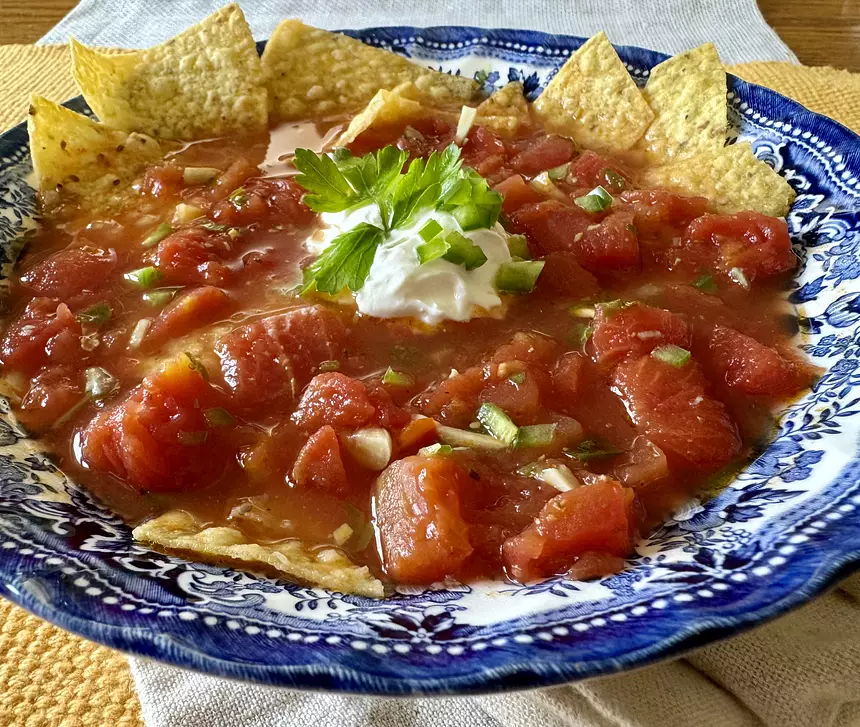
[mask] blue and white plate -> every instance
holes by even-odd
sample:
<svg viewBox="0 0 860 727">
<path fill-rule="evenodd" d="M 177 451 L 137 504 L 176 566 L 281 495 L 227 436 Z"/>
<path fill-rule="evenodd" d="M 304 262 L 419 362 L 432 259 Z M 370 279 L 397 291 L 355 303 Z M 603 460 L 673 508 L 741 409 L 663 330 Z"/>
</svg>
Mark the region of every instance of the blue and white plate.
<svg viewBox="0 0 860 727">
<path fill-rule="evenodd" d="M 644 665 L 753 626 L 804 603 L 860 565 L 860 181 L 860 139 L 849 130 L 769 90 L 730 77 L 728 97 L 736 133 L 792 184 L 798 195 L 788 222 L 802 266 L 790 293 L 800 312 L 803 348 L 826 372 L 812 392 L 785 412 L 775 441 L 720 495 L 706 504 L 693 501 L 639 547 L 622 573 L 588 584 L 557 578 L 527 586 L 499 582 L 434 589 L 401 589 L 397 597 L 377 602 L 164 556 L 132 542 L 129 528 L 56 470 L 5 412 L 0 423 L 0 593 L 59 626 L 109 646 L 213 674 L 277 685 L 380 694 L 481 692 L 553 684 Z M 536 97 L 557 68 L 584 39 L 522 31 L 448 27 L 422 29 L 401 27 L 350 31 L 356 37 L 438 69 L 475 77 L 488 92 L 514 80 L 522 81 L 530 98 Z M 35 224 L 26 130 L 22 124 L 0 137 L 0 249 L 7 276 L 24 232 Z M 622 46 L 618 51 L 636 81 L 643 83 L 663 54 Z M 82 99 L 68 105 L 84 111 Z"/>
</svg>

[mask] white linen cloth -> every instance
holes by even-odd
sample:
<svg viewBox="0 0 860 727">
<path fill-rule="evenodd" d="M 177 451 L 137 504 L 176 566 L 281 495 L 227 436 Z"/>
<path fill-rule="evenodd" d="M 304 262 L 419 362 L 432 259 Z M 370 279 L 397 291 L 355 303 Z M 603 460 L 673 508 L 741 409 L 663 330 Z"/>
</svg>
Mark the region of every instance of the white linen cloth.
<svg viewBox="0 0 860 727">
<path fill-rule="evenodd" d="M 681 660 L 564 687 L 486 697 L 389 699 L 341 696 L 273 689 L 217 679 L 136 658 L 130 660 L 147 727 L 473 727 L 860 727 L 860 575 L 807 607 L 772 624 L 705 648 Z M 754 0 L 450 0 L 443 2 L 383 0 L 316 0 L 241 0 L 255 37 L 262 40 L 284 17 L 301 17 L 306 22 L 326 28 L 350 28 L 399 24 L 422 25 L 449 24 L 523 28 L 587 36 L 604 29 L 613 41 L 675 53 L 712 39 L 726 63 L 797 59 L 762 19 Z M 157 44 L 206 16 L 221 4 L 212 0 L 85 0 L 39 42 L 62 43 L 71 35 L 88 44 L 134 48 Z"/>
</svg>

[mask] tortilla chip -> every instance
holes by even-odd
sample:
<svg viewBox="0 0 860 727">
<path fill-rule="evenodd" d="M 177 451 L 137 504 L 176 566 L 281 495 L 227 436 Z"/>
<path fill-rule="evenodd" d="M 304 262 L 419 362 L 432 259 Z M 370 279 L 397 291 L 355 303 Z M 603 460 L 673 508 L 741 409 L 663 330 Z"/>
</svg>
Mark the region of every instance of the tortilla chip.
<svg viewBox="0 0 860 727">
<path fill-rule="evenodd" d="M 405 83 L 390 91 L 386 90 L 379 90 L 361 113 L 354 117 L 347 128 L 336 141 L 336 146 L 345 146 L 352 142 L 362 133 L 371 127 L 413 120 L 422 116 L 425 112 L 424 108 L 417 99 L 422 95 L 412 83 Z"/>
<path fill-rule="evenodd" d="M 680 194 L 704 196 L 710 200 L 715 211 L 726 213 L 732 213 L 744 210 L 753 210 L 768 215 L 780 217 L 787 214 L 796 195 L 789 183 L 764 162 L 756 158 L 749 143 L 738 143 L 721 149 L 716 153 L 704 153 L 673 164 L 648 168 L 640 173 L 638 181 L 642 187 L 661 187 Z"/>
<path fill-rule="evenodd" d="M 664 160 L 684 158 L 707 152 L 715 152 L 725 145 L 727 126 L 726 74 L 714 44 L 708 43 L 667 60 L 653 68 L 643 93 L 656 117 L 637 146 Z"/>
<path fill-rule="evenodd" d="M 31 157 L 45 206 L 50 208 L 60 201 L 71 199 L 90 210 L 98 210 L 110 208 L 121 199 L 131 183 L 144 168 L 162 159 L 166 150 L 164 144 L 144 135 L 117 130 L 35 95 L 31 100 L 28 124 Z"/>
<path fill-rule="evenodd" d="M 642 135 L 655 116 L 605 34 L 601 32 L 590 39 L 567 60 L 533 104 L 538 116 L 549 129 L 569 137 L 581 145 L 590 148 L 620 151 L 631 148 Z"/>
<path fill-rule="evenodd" d="M 529 122 L 530 118 L 529 106 L 523 92 L 523 85 L 519 82 L 511 82 L 494 93 L 477 107 L 476 124 L 484 126 L 502 134 L 513 134 L 520 126 Z"/>
<path fill-rule="evenodd" d="M 343 553 L 333 548 L 307 549 L 294 540 L 267 545 L 252 543 L 237 529 L 226 527 L 203 527 L 191 515 L 183 511 L 173 510 L 133 529 L 133 537 L 139 542 L 187 555 L 191 558 L 217 564 L 222 563 L 274 571 L 289 579 L 339 592 L 379 598 L 384 596 L 382 583 L 374 578 L 367 567 L 354 565 Z"/>
<path fill-rule="evenodd" d="M 116 128 L 144 133 L 154 137 L 187 140 L 209 138 L 234 133 L 247 133 L 266 129 L 268 121 L 268 96 L 263 80 L 261 64 L 251 32 L 238 5 L 233 4 L 222 9 L 167 42 L 149 49 L 123 55 L 107 55 L 89 48 L 72 39 L 71 44 L 74 77 L 89 105 L 103 122 Z"/>
<path fill-rule="evenodd" d="M 389 90 L 410 81 L 436 104 L 462 103 L 471 99 L 479 86 L 473 80 L 424 68 L 396 54 L 366 45 L 359 40 L 304 25 L 300 20 L 284 20 L 275 30 L 263 53 L 262 64 L 267 77 L 272 115 L 277 120 L 315 119 L 320 117 L 355 112 L 367 104 L 380 89 Z"/>
</svg>

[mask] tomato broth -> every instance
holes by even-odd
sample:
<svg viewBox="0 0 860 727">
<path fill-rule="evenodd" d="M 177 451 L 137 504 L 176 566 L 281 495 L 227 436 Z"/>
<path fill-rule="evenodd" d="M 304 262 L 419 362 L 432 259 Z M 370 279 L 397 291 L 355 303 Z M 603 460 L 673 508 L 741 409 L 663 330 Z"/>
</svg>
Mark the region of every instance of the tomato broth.
<svg viewBox="0 0 860 727">
<path fill-rule="evenodd" d="M 694 493 L 711 489 L 767 442 L 780 404 L 809 386 L 813 373 L 791 344 L 797 322 L 784 294 L 796 263 L 784 221 L 756 213 L 710 214 L 706 200 L 636 187 L 638 159 L 601 156 L 534 124 L 510 138 L 475 125 L 462 145 L 462 159 L 503 196 L 501 225 L 527 238 L 529 258 L 545 261 L 532 293 L 505 295 L 502 309 L 473 319 L 430 326 L 407 318 L 376 318 L 358 313 L 351 296 L 301 294 L 302 270 L 314 259 L 303 244 L 322 222 L 302 201 L 305 192 L 288 165 L 261 173 L 270 137 L 213 140 L 189 145 L 143 175 L 131 204 L 108 219 L 64 206 L 33 237 L 19 260 L 0 357 L 17 416 L 53 455 L 60 467 L 133 525 L 177 507 L 204 523 L 236 527 L 257 543 L 299 538 L 308 544 L 333 544 L 389 582 L 413 583 L 503 576 L 524 581 L 566 571 L 587 579 L 619 569 L 637 541 Z M 415 158 L 442 151 L 454 142 L 455 124 L 443 115 L 364 133 L 350 147 L 355 156 L 393 145 Z M 519 430 L 518 447 L 444 446 L 446 429 L 492 437 L 478 413 L 489 403 Z M 364 437 L 391 439 L 390 463 L 369 461 Z M 600 186 L 612 197 L 611 206 L 594 211 L 576 202 Z M 216 170 L 204 183 L 183 172 L 190 168 Z M 320 140 L 335 122 L 314 129 Z M 540 437 L 524 447 L 526 433 Z"/>
</svg>

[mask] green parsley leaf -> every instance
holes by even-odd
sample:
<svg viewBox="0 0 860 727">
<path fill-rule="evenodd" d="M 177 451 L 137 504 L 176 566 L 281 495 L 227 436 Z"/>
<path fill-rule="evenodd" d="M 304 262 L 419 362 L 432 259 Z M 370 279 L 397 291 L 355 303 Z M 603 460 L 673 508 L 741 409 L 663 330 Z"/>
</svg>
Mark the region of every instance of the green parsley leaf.
<svg viewBox="0 0 860 727">
<path fill-rule="evenodd" d="M 112 309 L 110 305 L 106 303 L 97 303 L 81 311 L 75 316 L 77 321 L 82 324 L 98 327 L 107 322 L 112 317 Z"/>
<path fill-rule="evenodd" d="M 621 453 L 621 450 L 615 448 L 610 445 L 592 439 L 583 441 L 574 449 L 565 449 L 565 455 L 581 462 L 586 462 L 592 459 L 614 456 Z"/>
<path fill-rule="evenodd" d="M 693 282 L 693 286 L 706 293 L 712 294 L 717 292 L 717 287 L 713 275 L 705 274 L 699 277 Z"/>
<path fill-rule="evenodd" d="M 336 237 L 325 251 L 304 270 L 303 295 L 314 290 L 335 295 L 345 288 L 354 292 L 361 289 L 369 273 L 376 251 L 384 236 L 383 230 L 366 223 L 362 223 L 353 229 Z"/>
</svg>

